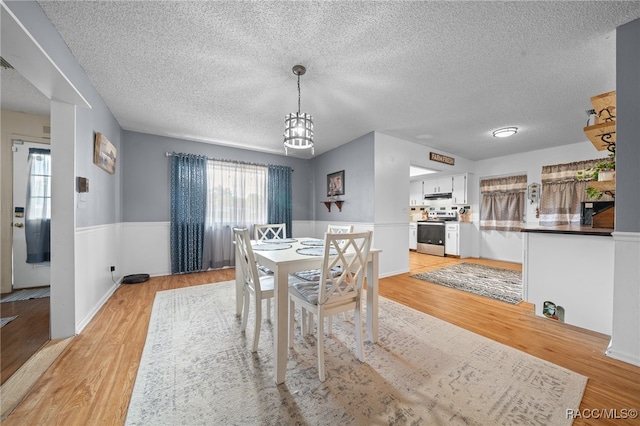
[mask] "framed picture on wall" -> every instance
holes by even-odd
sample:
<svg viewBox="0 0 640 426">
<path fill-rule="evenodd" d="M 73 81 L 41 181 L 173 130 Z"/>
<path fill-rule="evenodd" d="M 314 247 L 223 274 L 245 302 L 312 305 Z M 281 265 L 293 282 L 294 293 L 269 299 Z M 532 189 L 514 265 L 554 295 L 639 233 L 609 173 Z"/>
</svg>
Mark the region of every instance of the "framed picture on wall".
<svg viewBox="0 0 640 426">
<path fill-rule="evenodd" d="M 327 175 L 327 196 L 332 197 L 330 196 L 344 195 L 345 191 L 345 181 L 344 170 L 336 172 Z"/>
<path fill-rule="evenodd" d="M 116 156 L 116 149 L 102 133 L 97 132 L 95 137 L 94 150 L 94 164 L 111 174 L 115 174 Z"/>
</svg>

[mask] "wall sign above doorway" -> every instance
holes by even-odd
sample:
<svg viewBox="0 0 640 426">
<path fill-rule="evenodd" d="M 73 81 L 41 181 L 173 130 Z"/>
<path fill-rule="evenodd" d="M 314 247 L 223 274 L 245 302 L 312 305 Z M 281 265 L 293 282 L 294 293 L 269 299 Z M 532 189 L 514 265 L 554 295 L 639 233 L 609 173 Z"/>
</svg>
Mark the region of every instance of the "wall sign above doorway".
<svg viewBox="0 0 640 426">
<path fill-rule="evenodd" d="M 455 163 L 455 158 L 442 155 L 434 152 L 430 152 L 429 160 L 430 158 L 430 160 L 450 165 L 454 165 Z"/>
</svg>

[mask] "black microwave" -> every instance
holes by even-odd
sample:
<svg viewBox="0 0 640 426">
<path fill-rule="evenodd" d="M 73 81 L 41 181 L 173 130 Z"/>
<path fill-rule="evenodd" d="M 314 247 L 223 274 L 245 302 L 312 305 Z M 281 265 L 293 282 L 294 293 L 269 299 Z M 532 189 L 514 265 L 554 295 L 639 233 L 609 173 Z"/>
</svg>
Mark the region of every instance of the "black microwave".
<svg viewBox="0 0 640 426">
<path fill-rule="evenodd" d="M 615 202 L 613 201 L 595 201 L 591 202 L 581 202 L 581 212 L 580 225 L 592 226 L 592 216 L 610 206 L 613 206 Z"/>
</svg>

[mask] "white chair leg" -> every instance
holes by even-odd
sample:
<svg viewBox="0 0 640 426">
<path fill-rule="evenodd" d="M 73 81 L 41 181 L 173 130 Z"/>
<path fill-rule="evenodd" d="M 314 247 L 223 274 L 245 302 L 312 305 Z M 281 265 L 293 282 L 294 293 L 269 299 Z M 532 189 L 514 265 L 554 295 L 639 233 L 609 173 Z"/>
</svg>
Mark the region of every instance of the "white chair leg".
<svg viewBox="0 0 640 426">
<path fill-rule="evenodd" d="M 301 336 L 304 337 L 307 335 L 307 312 L 305 308 L 301 306 Z"/>
<path fill-rule="evenodd" d="M 312 335 L 313 333 L 314 320 L 314 316 L 313 312 L 309 312 L 311 311 L 307 312 L 307 317 L 308 315 L 307 322 L 308 328 L 306 332 L 306 335 Z"/>
<path fill-rule="evenodd" d="M 271 298 L 267 299 L 267 319 L 270 320 L 271 320 Z"/>
<path fill-rule="evenodd" d="M 289 317 L 288 342 L 289 348 L 293 348 L 294 330 L 294 325 L 295 307 L 295 303 L 294 301 L 290 299 L 289 302 Z"/>
<path fill-rule="evenodd" d="M 324 321 L 321 317 L 320 313 L 318 313 L 318 330 L 317 347 L 318 355 L 317 353 L 318 359 L 318 369 L 319 379 L 322 383 L 325 379 L 325 374 L 324 351 Z"/>
<path fill-rule="evenodd" d="M 242 332 L 245 332 L 248 318 L 249 309 L 250 297 L 248 289 L 245 287 L 243 291 L 243 301 L 242 318 L 242 322 L 241 326 Z"/>
<path fill-rule="evenodd" d="M 356 347 L 358 358 L 361 362 L 364 362 L 364 357 L 363 334 L 363 327 L 361 314 L 360 309 L 360 303 L 358 303 L 354 312 L 355 322 L 355 327 Z"/>
<path fill-rule="evenodd" d="M 255 310 L 256 316 L 255 321 L 254 336 L 252 350 L 252 352 L 256 352 L 257 350 L 259 339 L 261 326 L 262 312 L 262 300 L 257 301 Z"/>
</svg>

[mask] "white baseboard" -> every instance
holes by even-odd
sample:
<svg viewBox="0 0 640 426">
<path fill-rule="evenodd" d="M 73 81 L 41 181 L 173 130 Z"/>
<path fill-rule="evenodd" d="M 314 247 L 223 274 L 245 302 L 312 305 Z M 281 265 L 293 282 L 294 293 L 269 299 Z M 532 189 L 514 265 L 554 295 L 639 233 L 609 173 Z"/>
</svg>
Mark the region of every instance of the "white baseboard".
<svg viewBox="0 0 640 426">
<path fill-rule="evenodd" d="M 614 359 L 628 363 L 636 366 L 640 366 L 640 357 L 635 355 L 616 350 L 610 346 L 605 352 L 606 355 Z"/>
</svg>

